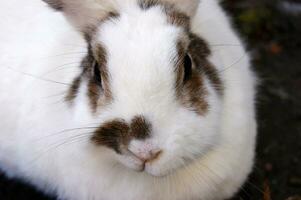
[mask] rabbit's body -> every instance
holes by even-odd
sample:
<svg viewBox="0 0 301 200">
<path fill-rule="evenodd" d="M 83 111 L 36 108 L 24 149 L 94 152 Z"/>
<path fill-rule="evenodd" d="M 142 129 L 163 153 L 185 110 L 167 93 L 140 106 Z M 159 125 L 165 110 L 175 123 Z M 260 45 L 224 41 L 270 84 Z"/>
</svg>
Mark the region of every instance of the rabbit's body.
<svg viewBox="0 0 301 200">
<path fill-rule="evenodd" d="M 210 61 L 217 67 L 224 89 L 220 97 L 221 107 L 219 114 L 220 118 L 217 139 L 204 156 L 200 156 L 185 166 L 181 167 L 162 177 L 156 177 L 143 172 L 135 172 L 111 159 L 115 156 L 109 149 L 92 145 L 87 135 L 92 133 L 98 125 L 100 119 L 91 112 L 91 103 L 87 95 L 87 86 L 84 79 L 75 84 L 75 79 L 81 74 L 80 63 L 87 53 L 85 42 L 80 35 L 70 27 L 60 13 L 54 13 L 37 0 L 25 1 L 15 0 L 1 3 L 0 13 L 8 19 L 5 23 L 2 19 L 0 38 L 0 61 L 1 65 L 0 82 L 0 127 L 0 168 L 10 177 L 22 178 L 47 193 L 56 194 L 60 199 L 77 200 L 93 199 L 98 200 L 196 200 L 225 199 L 231 197 L 243 184 L 252 168 L 253 162 L 256 132 L 254 109 L 254 77 L 249 68 L 249 58 L 223 12 L 214 0 L 203 0 L 192 22 L 192 29 L 194 33 L 201 36 L 208 43 L 211 50 Z M 65 100 L 73 96 L 69 88 L 71 84 L 78 85 L 78 93 L 71 103 Z"/>
</svg>

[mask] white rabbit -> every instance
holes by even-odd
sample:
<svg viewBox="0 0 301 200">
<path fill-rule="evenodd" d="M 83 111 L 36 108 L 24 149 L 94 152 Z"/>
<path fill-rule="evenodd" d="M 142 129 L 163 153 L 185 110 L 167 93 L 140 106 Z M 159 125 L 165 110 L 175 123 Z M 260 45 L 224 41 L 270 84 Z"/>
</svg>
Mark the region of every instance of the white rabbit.
<svg viewBox="0 0 301 200">
<path fill-rule="evenodd" d="M 216 0 L 47 0 L 10 0 L 0 2 L 0 71 L 0 167 L 10 178 L 20 178 L 45 192 L 65 200 L 205 200 L 230 198 L 237 192 L 245 181 L 253 166 L 256 131 L 254 102 L 255 96 L 255 77 L 250 69 L 249 57 L 240 40 L 234 32 L 225 14 Z M 56 10 L 50 9 L 46 3 Z"/>
</svg>

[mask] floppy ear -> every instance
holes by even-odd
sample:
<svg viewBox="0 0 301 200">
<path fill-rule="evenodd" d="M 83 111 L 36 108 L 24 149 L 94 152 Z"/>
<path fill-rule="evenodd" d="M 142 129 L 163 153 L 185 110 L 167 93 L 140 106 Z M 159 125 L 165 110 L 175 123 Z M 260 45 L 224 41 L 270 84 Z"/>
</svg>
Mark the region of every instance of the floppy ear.
<svg viewBox="0 0 301 200">
<path fill-rule="evenodd" d="M 163 0 L 166 2 L 173 4 L 182 12 L 191 17 L 193 17 L 195 15 L 198 8 L 198 6 L 201 0 Z"/>
<path fill-rule="evenodd" d="M 73 25 L 81 31 L 85 32 L 87 28 L 88 29 L 95 26 L 101 20 L 107 16 L 110 13 L 114 12 L 114 7 L 113 2 L 115 1 L 105 0 L 41 0 L 45 2 L 49 5 L 49 6 L 56 10 L 63 12 L 64 14 L 67 18 L 72 24 Z"/>
</svg>

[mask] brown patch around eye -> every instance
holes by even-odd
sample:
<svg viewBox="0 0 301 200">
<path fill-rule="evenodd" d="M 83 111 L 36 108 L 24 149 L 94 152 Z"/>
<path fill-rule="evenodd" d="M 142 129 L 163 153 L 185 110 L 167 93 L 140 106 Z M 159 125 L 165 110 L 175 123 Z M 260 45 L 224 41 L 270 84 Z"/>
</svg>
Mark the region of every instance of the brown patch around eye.
<svg viewBox="0 0 301 200">
<path fill-rule="evenodd" d="M 89 77 L 88 89 L 87 94 L 89 98 L 91 108 L 95 114 L 99 107 L 106 105 L 112 100 L 112 96 L 110 88 L 108 71 L 107 68 L 107 56 L 104 47 L 99 44 L 94 49 L 93 53 L 93 57 L 97 60 L 93 60 L 89 67 L 88 74 L 89 74 L 88 79 Z M 99 77 L 100 80 L 99 80 L 95 77 Z M 95 74 L 95 73 L 99 73 L 100 74 Z M 92 55 L 92 51 L 90 51 L 91 53 Z M 97 69 L 94 68 L 97 67 Z"/>
<path fill-rule="evenodd" d="M 94 113 L 101 107 L 109 104 L 112 100 L 112 96 L 110 88 L 109 79 L 106 63 L 107 61 L 105 49 L 99 44 L 94 52 L 97 57 L 97 62 L 96 62 L 91 49 L 89 49 L 88 54 L 83 60 L 81 64 L 82 72 L 79 77 L 74 80 L 65 98 L 66 101 L 72 103 L 77 96 L 79 89 L 81 84 L 87 84 L 87 94 L 89 101 L 91 109 Z M 100 64 L 94 64 L 98 62 Z"/>
<path fill-rule="evenodd" d="M 180 101 L 184 106 L 192 109 L 197 113 L 200 115 L 204 115 L 208 110 L 209 106 L 207 101 L 206 100 L 207 92 L 204 86 L 203 78 L 197 73 L 199 72 L 193 72 L 191 77 L 180 90 L 178 93 L 179 93 Z"/>
<path fill-rule="evenodd" d="M 193 110 L 200 115 L 204 115 L 208 110 L 208 104 L 206 100 L 207 92 L 204 86 L 204 83 L 203 78 L 201 73 L 196 70 L 197 69 L 192 68 L 191 77 L 187 80 L 184 83 L 184 72 L 185 74 L 184 65 L 184 58 L 186 54 L 184 48 L 180 46 L 182 45 L 179 43 L 178 47 L 179 51 L 178 55 L 179 55 L 177 70 L 177 76 L 176 85 L 177 97 L 181 104 L 188 108 Z"/>
<path fill-rule="evenodd" d="M 98 106 L 98 102 L 101 94 L 100 93 L 101 88 L 100 87 L 97 82 L 93 79 L 91 79 L 88 84 L 88 95 L 91 109 L 95 112 L 97 111 Z"/>
<path fill-rule="evenodd" d="M 68 91 L 66 96 L 65 97 L 65 101 L 72 103 L 73 103 L 73 102 L 76 97 L 78 93 L 81 82 L 81 76 L 80 76 L 76 78 L 75 78 L 72 83 L 71 86 Z"/>
<path fill-rule="evenodd" d="M 88 27 L 87 25 L 84 29 L 83 27 L 82 33 L 86 41 L 89 45 L 91 45 L 92 39 L 95 34 L 97 29 L 96 26 L 90 25 Z"/>
<path fill-rule="evenodd" d="M 183 83 L 184 75 L 185 70 L 184 69 L 183 64 L 184 66 L 184 60 L 186 52 L 184 46 L 183 42 L 181 41 L 180 40 L 177 44 L 177 57 L 175 58 L 176 60 L 176 65 L 175 69 L 177 77 L 176 78 L 176 88 L 180 88 Z"/>
<path fill-rule="evenodd" d="M 196 112 L 201 115 L 203 115 L 208 112 L 209 106 L 206 97 L 209 94 L 204 85 L 204 76 L 207 77 L 210 82 L 220 95 L 222 92 L 222 83 L 216 69 L 208 60 L 208 56 L 210 55 L 210 51 L 206 42 L 199 37 L 193 34 L 189 34 L 190 42 L 186 50 L 185 45 L 185 41 L 180 40 L 177 45 L 178 55 L 176 66 L 176 86 L 177 96 L 179 100 L 184 106 L 194 110 Z M 188 79 L 184 81 L 185 73 L 184 67 L 185 59 L 184 59 L 188 54 L 191 58 L 193 67 L 190 72 L 191 73 Z"/>
<path fill-rule="evenodd" d="M 191 33 L 189 34 L 190 42 L 188 47 L 188 51 L 193 55 L 195 55 L 195 58 L 207 58 L 211 53 L 211 52 L 206 42 L 198 36 L 195 34 Z"/>
<path fill-rule="evenodd" d="M 99 70 L 101 74 L 102 86 L 104 93 L 105 96 L 108 101 L 112 99 L 112 94 L 110 89 L 109 74 L 107 66 L 107 56 L 105 48 L 102 45 L 98 44 L 95 49 L 94 53 L 96 60 L 97 63 L 98 61 Z"/>
<path fill-rule="evenodd" d="M 72 103 L 77 96 L 77 95 L 79 91 L 80 85 L 82 84 L 84 77 L 85 79 L 85 74 L 90 70 L 91 62 L 92 62 L 91 55 L 90 57 L 89 55 L 85 57 L 81 63 L 80 66 L 82 69 L 83 70 L 81 74 L 73 80 L 73 81 L 70 88 L 69 89 L 66 96 L 65 95 L 65 100 L 68 102 Z"/>
<path fill-rule="evenodd" d="M 211 53 L 209 48 L 205 41 L 201 39 L 201 38 L 194 34 L 190 34 L 190 44 L 188 48 L 188 50 L 190 54 L 197 69 L 206 75 L 211 83 L 218 92 L 219 94 L 223 94 L 223 89 L 222 82 L 218 73 L 217 69 L 209 62 L 208 57 Z"/>
</svg>

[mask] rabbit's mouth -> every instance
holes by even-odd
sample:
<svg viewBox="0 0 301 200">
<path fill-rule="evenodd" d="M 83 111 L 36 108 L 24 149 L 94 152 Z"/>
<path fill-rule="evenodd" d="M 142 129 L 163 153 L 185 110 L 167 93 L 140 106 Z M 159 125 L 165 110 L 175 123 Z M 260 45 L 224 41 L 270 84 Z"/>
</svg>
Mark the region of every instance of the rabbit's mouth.
<svg viewBox="0 0 301 200">
<path fill-rule="evenodd" d="M 143 116 L 135 116 L 128 124 L 125 120 L 119 119 L 112 120 L 105 123 L 95 131 L 94 135 L 91 139 L 94 144 L 98 146 L 104 146 L 113 150 L 116 154 L 118 159 L 121 163 L 127 167 L 139 172 L 146 172 L 152 175 L 156 176 L 160 176 L 160 173 L 153 172 L 153 168 L 160 160 L 164 155 L 164 150 L 161 149 L 159 144 L 157 144 L 151 139 L 152 131 L 152 127 L 150 122 Z"/>
<path fill-rule="evenodd" d="M 164 153 L 163 151 L 159 151 L 154 154 L 153 154 L 147 159 L 138 157 L 136 155 L 129 151 L 128 151 L 121 155 L 117 155 L 117 158 L 120 163 L 126 167 L 137 172 L 146 173 L 153 176 L 160 177 L 167 175 L 167 173 L 160 173 L 155 170 L 154 171 L 154 166 L 156 166 L 159 162 Z"/>
<path fill-rule="evenodd" d="M 95 132 L 91 140 L 96 146 L 100 146 L 108 148 L 114 151 L 114 156 L 117 161 L 125 167 L 126 167 L 137 172 L 145 173 L 157 177 L 162 177 L 167 176 L 188 165 L 208 152 L 208 151 L 212 146 L 208 146 L 208 144 L 213 144 L 213 142 L 206 141 L 204 136 L 201 141 L 197 134 L 194 134 L 194 131 L 190 133 L 184 128 L 188 128 L 184 125 L 180 130 L 178 125 L 176 131 L 170 127 L 170 130 L 165 132 L 165 136 L 157 136 L 153 127 L 148 118 L 141 115 L 142 116 L 136 116 L 129 121 L 119 119 L 111 120 L 101 125 Z M 189 127 L 197 131 L 199 123 L 194 123 L 194 128 L 192 124 Z"/>
</svg>

